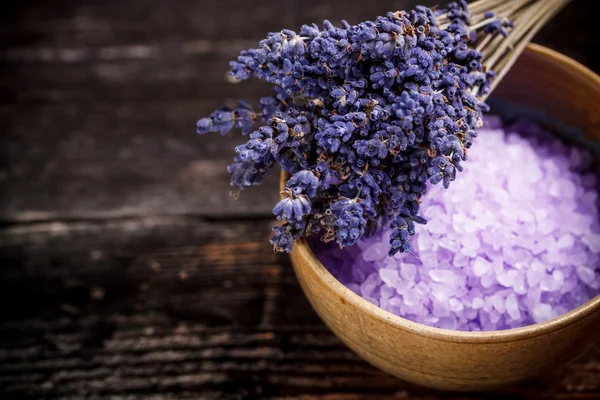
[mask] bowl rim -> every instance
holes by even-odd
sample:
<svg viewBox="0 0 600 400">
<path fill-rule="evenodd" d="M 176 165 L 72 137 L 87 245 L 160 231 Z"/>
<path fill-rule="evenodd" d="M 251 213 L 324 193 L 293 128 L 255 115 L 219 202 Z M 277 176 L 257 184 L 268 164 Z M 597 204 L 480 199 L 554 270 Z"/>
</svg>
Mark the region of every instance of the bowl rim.
<svg viewBox="0 0 600 400">
<path fill-rule="evenodd" d="M 586 79 L 588 79 L 594 83 L 598 90 L 600 90 L 600 76 L 586 66 L 575 60 L 555 50 L 535 43 L 530 43 L 525 47 L 525 52 L 555 59 L 565 66 L 569 66 L 572 70 L 576 70 L 578 74 L 584 75 Z"/>
<path fill-rule="evenodd" d="M 306 264 L 297 268 L 309 267 L 328 288 L 350 305 L 393 328 L 407 331 L 423 336 L 443 341 L 466 343 L 493 343 L 523 340 L 550 333 L 583 320 L 600 311 L 600 294 L 577 308 L 550 320 L 518 328 L 504 330 L 475 332 L 467 331 L 459 331 L 432 327 L 408 320 L 376 306 L 353 292 L 336 279 L 324 266 L 318 259 L 303 237 L 295 242 L 293 252 L 299 252 L 299 258 L 306 260 Z M 551 58 L 569 68 L 576 70 L 594 83 L 600 92 L 600 76 L 578 62 L 556 51 L 540 45 L 531 43 L 526 47 L 526 52 L 545 57 Z M 281 179 L 281 186 L 285 185 L 285 178 L 286 174 L 282 172 Z"/>
</svg>

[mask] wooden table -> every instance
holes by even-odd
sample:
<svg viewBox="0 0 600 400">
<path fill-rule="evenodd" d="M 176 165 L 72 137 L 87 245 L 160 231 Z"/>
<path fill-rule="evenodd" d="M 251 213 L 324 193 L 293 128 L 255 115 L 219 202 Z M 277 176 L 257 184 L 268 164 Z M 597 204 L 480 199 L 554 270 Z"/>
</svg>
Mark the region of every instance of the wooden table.
<svg viewBox="0 0 600 400">
<path fill-rule="evenodd" d="M 252 46 L 266 32 L 326 18 L 356 22 L 390 10 L 411 7 L 415 1 L 364 2 L 344 0 L 229 1 L 85 0 L 39 1 L 3 7 L 0 17 L 0 385 L 0 398 L 168 398 L 245 399 L 282 397 L 288 399 L 438 399 L 445 398 L 600 399 L 600 347 L 552 375 L 496 393 L 470 395 L 441 393 L 398 381 L 374 369 L 348 351 L 319 321 L 300 291 L 286 256 L 273 255 L 267 242 L 272 222 L 270 211 L 276 198 L 276 177 L 269 178 L 263 187 L 243 194 L 239 202 L 228 197 L 228 175 L 224 169 L 241 137 L 195 136 L 195 120 L 238 97 L 253 100 L 268 89 L 257 81 L 235 85 L 226 82 L 227 63 L 240 49 Z M 575 1 L 537 39 L 584 62 L 598 72 L 600 65 L 592 1 Z"/>
</svg>

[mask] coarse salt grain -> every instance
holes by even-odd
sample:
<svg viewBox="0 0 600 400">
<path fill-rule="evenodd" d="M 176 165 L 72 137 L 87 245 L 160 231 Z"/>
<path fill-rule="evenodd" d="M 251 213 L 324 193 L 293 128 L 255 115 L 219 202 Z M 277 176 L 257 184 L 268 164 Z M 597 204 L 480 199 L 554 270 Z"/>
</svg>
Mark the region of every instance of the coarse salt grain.
<svg viewBox="0 0 600 400">
<path fill-rule="evenodd" d="M 600 293 L 600 219 L 598 213 L 597 169 L 593 168 L 593 157 L 585 150 L 566 146 L 540 128 L 525 122 L 517 122 L 508 132 L 523 132 L 505 134 L 497 117 L 485 119 L 481 131 L 457 180 L 446 191 L 439 185 L 430 187 L 422 202 L 422 213 L 429 221 L 428 225 L 418 226 L 413 241 L 413 254 L 398 254 L 391 258 L 387 254 L 390 230 L 386 229 L 369 238 L 362 238 L 356 246 L 341 250 L 334 245 L 310 242 L 317 256 L 343 284 L 372 303 L 413 321 L 441 328 L 474 331 L 507 329 L 545 321 L 573 309 Z"/>
</svg>

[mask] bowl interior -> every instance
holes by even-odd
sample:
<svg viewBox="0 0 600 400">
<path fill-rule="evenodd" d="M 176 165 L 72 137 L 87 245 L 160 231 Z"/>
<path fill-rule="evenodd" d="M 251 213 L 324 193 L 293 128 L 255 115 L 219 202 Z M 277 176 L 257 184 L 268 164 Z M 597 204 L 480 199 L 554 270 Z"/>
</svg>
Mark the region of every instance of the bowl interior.
<svg viewBox="0 0 600 400">
<path fill-rule="evenodd" d="M 530 44 L 493 94 L 489 101 L 492 113 L 497 111 L 504 116 L 524 116 L 546 125 L 569 140 L 577 141 L 594 150 L 600 149 L 600 79 L 597 74 L 573 60 L 548 48 L 534 44 Z"/>
</svg>

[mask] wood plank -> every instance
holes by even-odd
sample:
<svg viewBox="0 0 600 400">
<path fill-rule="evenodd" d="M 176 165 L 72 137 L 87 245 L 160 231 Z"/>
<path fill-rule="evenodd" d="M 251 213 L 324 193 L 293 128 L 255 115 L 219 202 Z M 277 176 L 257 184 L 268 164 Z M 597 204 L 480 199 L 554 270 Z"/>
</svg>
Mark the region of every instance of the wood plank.
<svg viewBox="0 0 600 400">
<path fill-rule="evenodd" d="M 135 103 L 100 103 L 90 102 L 74 103 L 67 107 L 62 104 L 35 106 L 0 107 L 0 119 L 10 122 L 1 139 L 0 156 L 0 221 L 22 221 L 46 219 L 101 218 L 135 215 L 191 214 L 210 215 L 268 216 L 277 199 L 277 169 L 262 187 L 245 191 L 237 201 L 229 196 L 229 175 L 225 169 L 235 154 L 233 148 L 245 140 L 239 133 L 222 138 L 218 135 L 199 136 L 194 133 L 196 117 L 208 113 L 212 104 L 206 101 L 186 102 L 158 101 Z"/>
<path fill-rule="evenodd" d="M 28 45 L 20 44 L 12 35 L 17 34 L 12 30 L 0 31 L 0 40 L 9 43 L 0 50 L 0 59 L 7 72 L 0 81 L 3 92 L 16 91 L 22 102 L 52 90 L 65 93 L 60 99 L 67 99 L 79 90 L 79 98 L 92 98 L 96 100 L 134 97 L 140 100 L 151 98 L 152 89 L 161 93 L 161 97 L 183 95 L 186 99 L 193 95 L 208 98 L 251 94 L 253 90 L 238 86 L 232 93 L 224 78 L 228 62 L 241 49 L 254 45 L 271 28 L 259 26 L 250 34 L 228 27 L 225 21 L 223 26 L 215 26 L 213 34 L 186 32 L 183 28 L 194 23 L 185 23 L 186 18 L 194 18 L 194 12 L 183 12 L 184 8 L 175 7 L 167 21 L 178 24 L 179 29 L 169 26 L 178 36 L 169 35 L 157 28 L 153 12 L 138 24 L 121 23 L 119 18 L 131 18 L 129 14 L 138 11 L 136 7 L 118 6 L 107 7 L 103 5 L 91 14 L 113 12 L 111 20 L 108 15 L 93 17 L 111 22 L 88 23 L 92 26 L 98 25 L 115 36 L 104 37 L 96 32 L 71 44 L 68 38 L 79 37 L 75 31 L 70 35 L 60 35 L 61 29 L 85 30 L 90 28 L 75 16 L 56 21 L 55 30 L 43 30 L 45 24 L 35 20 L 46 14 L 29 11 L 22 17 L 27 23 L 15 27 L 21 38 L 35 37 Z M 574 2 L 538 35 L 537 40 L 575 57 L 596 70 L 600 70 L 599 55 L 594 51 L 594 36 L 579 28 L 591 16 L 589 2 Z M 356 21 L 385 12 L 383 3 L 372 10 L 356 6 L 344 8 L 345 13 L 354 16 Z M 232 13 L 241 13 L 244 18 L 256 11 L 253 3 L 243 2 L 243 7 L 232 3 Z M 301 19 L 304 12 L 320 12 L 325 19 L 335 8 L 311 7 L 308 3 L 296 16 Z M 120 31 L 124 28 L 142 30 L 144 37 L 139 39 L 131 36 L 129 31 Z M 278 15 L 284 14 L 294 7 L 282 5 Z M 415 2 L 400 2 L 397 6 L 412 6 Z M 238 34 L 232 37 L 223 36 L 221 31 Z M 95 9 L 93 5 L 81 6 L 87 10 Z M 239 27 L 243 29 L 251 25 L 246 23 Z M 564 36 L 565 30 L 573 33 Z"/>
<path fill-rule="evenodd" d="M 269 179 L 264 188 L 247 192 L 239 202 L 228 197 L 229 186 L 225 167 L 232 158 L 234 146 L 244 140 L 234 136 L 223 138 L 196 137 L 193 132 L 196 119 L 239 97 L 250 101 L 268 92 L 267 86 L 257 82 L 232 85 L 226 79 L 227 62 L 241 49 L 257 41 L 266 31 L 326 18 L 336 19 L 341 15 L 354 22 L 383 13 L 390 5 L 382 2 L 371 4 L 338 0 L 322 4 L 316 0 L 283 3 L 231 1 L 225 14 L 216 0 L 201 2 L 187 0 L 168 5 L 147 0 L 139 2 L 69 0 L 58 6 L 43 2 L 31 2 L 26 6 L 14 6 L 0 16 L 0 116 L 0 222 L 158 215 L 269 215 L 276 198 L 276 176 Z M 574 2 L 540 34 L 540 40 L 590 63 L 593 68 L 600 70 L 593 36 L 580 29 L 592 15 L 590 2 Z M 396 1 L 393 8 L 413 7 L 416 1 Z"/>
<path fill-rule="evenodd" d="M 155 217 L 97 221 L 38 223 L 3 226 L 0 231 L 0 398 L 67 398 L 102 396 L 156 396 L 160 398 L 282 398 L 379 399 L 481 399 L 485 398 L 584 399 L 598 398 L 600 391 L 600 346 L 571 365 L 541 379 L 498 392 L 492 395 L 440 393 L 401 382 L 375 370 L 347 350 L 320 322 L 299 290 L 287 257 L 274 255 L 266 242 L 271 223 L 267 220 L 206 221 L 200 218 L 174 217 Z"/>
<path fill-rule="evenodd" d="M 133 3 L 124 3 L 117 0 L 68 0 L 52 6 L 43 1 L 29 2 L 25 5 L 14 5 L 0 14 L 0 39 L 11 44 L 23 44 L 35 42 L 43 45 L 61 43 L 66 46 L 76 47 L 82 44 L 93 46 L 109 43 L 135 43 L 152 42 L 152 38 L 166 38 L 176 41 L 184 41 L 193 37 L 212 41 L 245 38 L 261 38 L 266 32 L 286 28 L 297 29 L 301 24 L 321 21 L 326 18 L 336 22 L 343 18 L 354 23 L 380 15 L 390 10 L 409 9 L 418 4 L 431 5 L 448 3 L 448 1 L 422 0 L 396 0 L 392 3 L 333 0 L 324 3 L 318 0 L 290 1 L 275 3 L 268 0 L 247 1 L 231 0 L 227 1 L 227 11 L 223 12 L 223 3 L 218 0 L 207 0 L 200 2 L 191 0 L 163 3 L 152 0 L 144 0 Z M 585 28 L 592 26 L 594 1 L 573 2 L 545 29 L 540 38 L 548 39 L 563 51 L 584 55 L 584 61 L 598 56 L 585 44 L 594 45 L 595 35 L 585 33 Z"/>
<path fill-rule="evenodd" d="M 257 101 L 261 94 L 270 95 L 270 88 L 265 82 L 253 81 L 234 86 L 228 79 L 229 61 L 235 58 L 240 50 L 256 45 L 256 41 L 209 42 L 205 40 L 191 40 L 175 42 L 157 38 L 153 43 L 117 45 L 110 43 L 98 48 L 90 48 L 84 45 L 79 47 L 57 47 L 50 46 L 38 47 L 10 48 L 0 51 L 0 59 L 4 72 L 0 77 L 1 101 L 10 104 L 47 103 L 85 101 L 89 102 L 136 101 L 145 102 L 157 99 L 179 101 L 212 100 L 215 104 L 212 108 L 221 107 L 225 99 L 233 97 Z"/>
<path fill-rule="evenodd" d="M 344 18 L 355 23 L 391 10 L 413 8 L 416 4 L 434 5 L 436 0 L 395 0 L 392 4 L 379 2 L 367 3 L 332 0 L 324 3 L 317 0 L 289 1 L 278 3 L 262 0 L 250 2 L 242 0 L 229 0 L 224 8 L 221 0 L 205 0 L 201 2 L 190 0 L 182 0 L 175 2 L 159 2 L 152 0 L 141 0 L 134 3 L 126 3 L 115 0 L 67 0 L 58 5 L 50 6 L 43 1 L 31 2 L 25 7 L 15 7 L 12 11 L 0 16 L 4 34 L 8 36 L 18 28 L 21 38 L 58 37 L 61 42 L 74 44 L 86 41 L 93 44 L 109 41 L 117 42 L 130 39 L 135 42 L 145 41 L 151 35 L 158 37 L 168 37 L 178 40 L 184 37 L 196 36 L 212 40 L 238 38 L 261 37 L 267 32 L 287 28 L 297 29 L 304 23 L 320 22 L 326 18 L 336 21 Z M 30 24 L 20 24 L 22 20 L 30 21 Z"/>
</svg>

